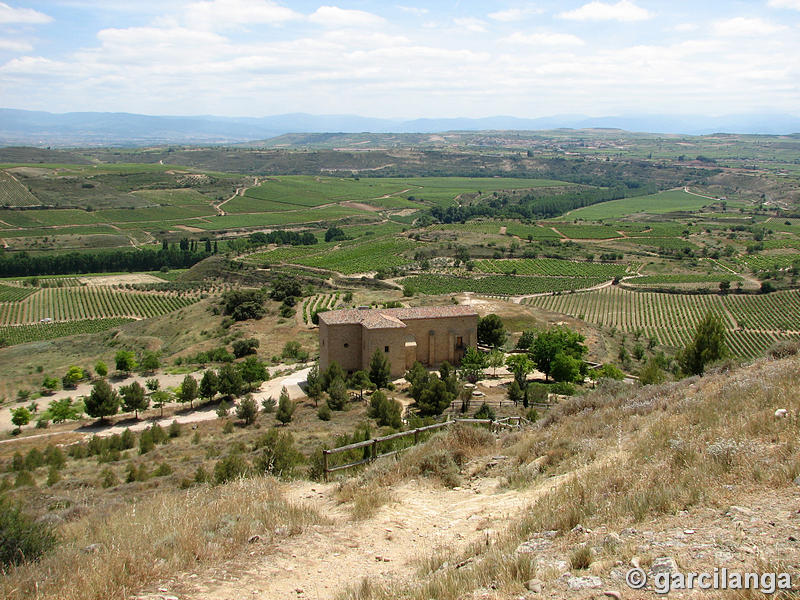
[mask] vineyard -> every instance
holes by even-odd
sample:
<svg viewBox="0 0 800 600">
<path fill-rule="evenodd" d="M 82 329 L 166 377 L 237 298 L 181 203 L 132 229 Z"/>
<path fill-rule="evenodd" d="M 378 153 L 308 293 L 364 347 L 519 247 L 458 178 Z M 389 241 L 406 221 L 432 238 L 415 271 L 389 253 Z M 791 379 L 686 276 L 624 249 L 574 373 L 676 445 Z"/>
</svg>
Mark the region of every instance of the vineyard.
<svg viewBox="0 0 800 600">
<path fill-rule="evenodd" d="M 475 262 L 475 267 L 478 271 L 486 273 L 497 273 L 527 275 L 537 275 L 559 277 L 589 277 L 611 279 L 617 276 L 623 276 L 637 270 L 638 264 L 625 265 L 604 263 L 578 262 L 559 259 L 540 258 L 538 259 L 503 259 L 479 260 Z"/>
<path fill-rule="evenodd" d="M 32 294 L 36 290 L 29 288 L 24 288 L 4 285 L 0 284 L 0 302 L 15 302 L 20 301 Z"/>
<path fill-rule="evenodd" d="M 404 265 L 412 262 L 410 258 L 403 257 L 402 253 L 416 247 L 419 245 L 409 239 L 395 239 L 375 240 L 349 247 L 344 247 L 300 258 L 290 261 L 297 264 L 331 270 L 346 274 L 350 274 L 384 270 Z"/>
<path fill-rule="evenodd" d="M 301 311 L 304 324 L 312 324 L 311 320 L 314 313 L 323 310 L 333 310 L 337 303 L 340 296 L 339 292 L 328 294 L 320 294 L 304 299 Z"/>
<path fill-rule="evenodd" d="M 754 272 L 774 270 L 775 269 L 787 269 L 800 266 L 800 254 L 784 254 L 780 255 L 755 255 L 745 256 L 735 259 L 738 263 L 745 265 Z"/>
<path fill-rule="evenodd" d="M 608 280 L 604 278 L 576 277 L 546 277 L 501 275 L 472 278 L 465 278 L 447 275 L 420 275 L 403 278 L 400 283 L 409 287 L 416 292 L 433 295 L 462 292 L 471 292 L 495 295 L 522 295 L 555 292 L 589 288 L 603 283 Z"/>
<path fill-rule="evenodd" d="M 572 239 L 604 239 L 617 238 L 621 237 L 620 233 L 611 226 L 593 225 L 569 225 L 557 223 L 554 226 L 556 230 L 566 237 Z"/>
<path fill-rule="evenodd" d="M 7 206 L 12 207 L 41 205 L 41 203 L 25 186 L 20 183 L 10 174 L 5 171 L 0 171 L 0 206 Z"/>
<path fill-rule="evenodd" d="M 800 336 L 800 291 L 780 292 L 769 295 L 683 295 L 635 292 L 612 287 L 606 289 L 570 294 L 530 298 L 524 302 L 544 309 L 569 315 L 600 326 L 612 327 L 625 332 L 642 331 L 665 345 L 680 348 L 690 340 L 699 321 L 710 312 L 720 317 L 728 330 L 728 343 L 733 353 L 743 357 L 759 356 L 776 340 Z"/>
<path fill-rule="evenodd" d="M 101 318 L 66 322 L 8 326 L 0 326 L 0 339 L 8 345 L 13 345 L 37 341 L 47 340 L 67 336 L 91 333 L 96 333 L 117 327 L 133 320 L 128 318 Z"/>
<path fill-rule="evenodd" d="M 674 284 L 703 283 L 718 283 L 724 281 L 740 281 L 743 279 L 737 275 L 731 273 L 703 274 L 697 273 L 695 274 L 673 274 L 651 275 L 636 277 L 625 281 L 625 284 L 636 285 L 658 285 L 663 284 L 667 285 Z"/>
<path fill-rule="evenodd" d="M 114 317 L 148 318 L 163 315 L 196 302 L 198 298 L 174 295 L 122 292 L 98 286 L 75 288 L 48 288 L 40 290 L 21 301 L 0 303 L 0 325 L 11 325 L 37 323 L 45 319 L 56 321 L 68 321 Z"/>
</svg>

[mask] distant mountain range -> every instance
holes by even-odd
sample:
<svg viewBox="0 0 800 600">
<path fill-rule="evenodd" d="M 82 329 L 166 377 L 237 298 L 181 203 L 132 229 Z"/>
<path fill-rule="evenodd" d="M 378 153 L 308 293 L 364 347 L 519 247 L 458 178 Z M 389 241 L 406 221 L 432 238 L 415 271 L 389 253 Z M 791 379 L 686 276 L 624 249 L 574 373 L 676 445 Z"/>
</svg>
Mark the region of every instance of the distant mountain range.
<svg viewBox="0 0 800 600">
<path fill-rule="evenodd" d="M 257 118 L 151 116 L 126 113 L 83 112 L 59 114 L 11 109 L 0 109 L 0 145 L 71 146 L 140 146 L 164 144 L 237 144 L 266 139 L 290 133 L 362 132 L 383 133 L 431 133 L 451 131 L 584 129 L 591 128 L 610 128 L 636 132 L 697 135 L 716 133 L 761 134 L 788 134 L 800 132 L 800 117 L 784 114 L 745 114 L 720 117 L 649 115 L 590 117 L 583 115 L 561 115 L 531 119 L 501 116 L 474 119 L 464 118 L 401 120 L 371 118 L 349 115 L 314 115 L 298 113 Z"/>
</svg>

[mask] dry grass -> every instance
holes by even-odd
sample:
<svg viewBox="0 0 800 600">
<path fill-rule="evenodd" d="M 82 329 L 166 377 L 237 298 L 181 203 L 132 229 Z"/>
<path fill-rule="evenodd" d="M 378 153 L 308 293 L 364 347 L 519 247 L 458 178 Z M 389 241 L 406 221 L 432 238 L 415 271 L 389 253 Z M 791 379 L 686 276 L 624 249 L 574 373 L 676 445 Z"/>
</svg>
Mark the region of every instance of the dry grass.
<svg viewBox="0 0 800 600">
<path fill-rule="evenodd" d="M 552 530 L 569 546 L 572 542 L 574 525 L 617 530 L 659 515 L 671 515 L 699 504 L 718 508 L 727 500 L 724 486 L 735 482 L 742 490 L 786 487 L 800 472 L 800 447 L 796 440 L 800 402 L 796 392 L 800 383 L 800 361 L 796 357 L 779 361 L 764 360 L 742 370 L 636 390 L 626 394 L 613 390 L 567 401 L 546 418 L 544 425 L 506 451 L 517 459 L 512 471 L 518 479 L 524 466 L 537 465 L 530 469 L 532 482 L 540 470 L 550 473 L 569 473 L 565 480 L 528 507 L 495 544 L 476 544 L 444 565 L 440 556 L 421 561 L 420 583 L 412 588 L 366 582 L 342 596 L 350 600 L 403 598 L 454 600 L 490 585 L 495 593 L 518 594 L 535 570 L 528 555 L 516 555 L 514 548 L 537 532 Z M 623 545 L 606 550 L 607 558 L 630 558 L 631 549 Z M 571 558 L 575 564 L 586 565 L 588 558 L 577 549 Z M 787 418 L 776 418 L 773 412 L 781 407 L 790 411 Z M 535 576 L 547 578 L 547 572 Z"/>
<path fill-rule="evenodd" d="M 236 554 L 254 534 L 266 541 L 297 534 L 309 526 L 327 521 L 312 509 L 291 504 L 282 497 L 276 482 L 268 477 L 236 481 L 217 487 L 201 486 L 190 491 L 168 493 L 120 508 L 105 511 L 101 509 L 62 527 L 62 545 L 39 562 L 11 570 L 0 581 L 0 597 L 10 600 L 30 598 L 69 600 L 105 600 L 111 598 L 126 598 L 152 583 L 199 565 L 219 562 Z"/>
</svg>

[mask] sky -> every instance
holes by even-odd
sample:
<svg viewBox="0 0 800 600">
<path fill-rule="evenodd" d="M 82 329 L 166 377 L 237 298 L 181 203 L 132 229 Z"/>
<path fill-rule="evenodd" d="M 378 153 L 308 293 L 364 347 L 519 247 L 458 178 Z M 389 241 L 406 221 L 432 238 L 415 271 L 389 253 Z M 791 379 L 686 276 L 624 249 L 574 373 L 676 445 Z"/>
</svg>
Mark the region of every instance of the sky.
<svg viewBox="0 0 800 600">
<path fill-rule="evenodd" d="M 164 115 L 264 116 L 287 113 L 344 114 L 403 119 L 508 115 L 525 118 L 577 114 L 592 116 L 655 114 L 723 115 L 759 112 L 800 115 L 800 0 L 721 1 L 575 0 L 525 2 L 513 1 L 324 0 L 320 1 L 238 0 L 62 0 L 17 2 L 0 0 L 0 107 L 54 112 L 103 111 Z"/>
</svg>

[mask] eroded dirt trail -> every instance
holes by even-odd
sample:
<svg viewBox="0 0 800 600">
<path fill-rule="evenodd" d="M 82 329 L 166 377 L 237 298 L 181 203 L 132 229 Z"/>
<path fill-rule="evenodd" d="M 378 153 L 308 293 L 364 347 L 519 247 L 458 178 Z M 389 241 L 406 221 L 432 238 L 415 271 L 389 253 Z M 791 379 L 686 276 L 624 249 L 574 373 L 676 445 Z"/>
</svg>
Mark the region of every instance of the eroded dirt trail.
<svg viewBox="0 0 800 600">
<path fill-rule="evenodd" d="M 180 599 L 209 600 L 311 598 L 318 600 L 331 599 L 348 587 L 368 578 L 374 583 L 404 579 L 414 575 L 422 558 L 443 551 L 456 556 L 469 544 L 490 539 L 505 528 L 512 517 L 524 509 L 540 495 L 564 479 L 556 476 L 531 489 L 520 491 L 498 490 L 498 479 L 477 479 L 472 487 L 446 489 L 424 481 L 411 480 L 392 490 L 393 501 L 382 507 L 374 518 L 359 522 L 352 521 L 347 506 L 337 504 L 334 498 L 335 484 L 295 483 L 286 487 L 286 496 L 290 500 L 311 505 L 334 521 L 332 525 L 315 527 L 274 547 L 219 569 L 183 581 Z"/>
</svg>

